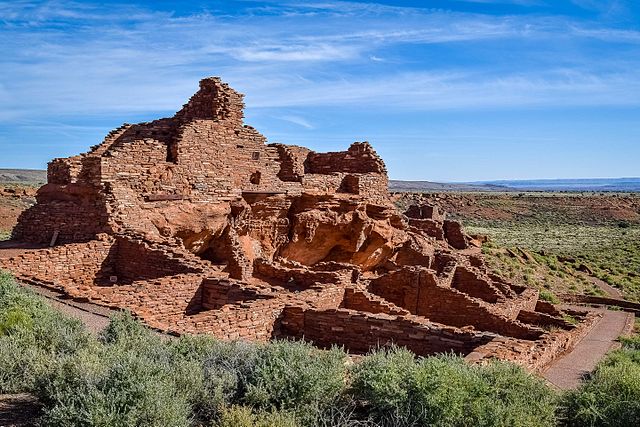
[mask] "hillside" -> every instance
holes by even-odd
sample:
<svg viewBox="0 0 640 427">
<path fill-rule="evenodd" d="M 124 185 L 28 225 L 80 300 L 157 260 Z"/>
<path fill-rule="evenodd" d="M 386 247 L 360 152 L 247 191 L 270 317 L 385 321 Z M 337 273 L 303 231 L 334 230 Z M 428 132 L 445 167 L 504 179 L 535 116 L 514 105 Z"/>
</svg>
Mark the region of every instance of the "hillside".
<svg viewBox="0 0 640 427">
<path fill-rule="evenodd" d="M 45 183 L 47 179 L 47 174 L 46 170 L 13 169 L 0 169 L 0 184 L 15 184 L 36 185 Z"/>
</svg>

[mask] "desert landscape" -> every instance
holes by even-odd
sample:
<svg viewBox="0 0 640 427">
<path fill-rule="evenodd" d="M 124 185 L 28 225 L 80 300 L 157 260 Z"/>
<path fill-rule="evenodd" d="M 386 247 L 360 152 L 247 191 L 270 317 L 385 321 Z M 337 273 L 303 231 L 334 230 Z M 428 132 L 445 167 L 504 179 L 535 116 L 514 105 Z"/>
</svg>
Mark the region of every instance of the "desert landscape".
<svg viewBox="0 0 640 427">
<path fill-rule="evenodd" d="M 274 0 L 179 1 L 19 0 L 0 3 L 0 427 L 640 427 L 640 23 L 638 0 L 366 0 L 304 1 Z"/>
<path fill-rule="evenodd" d="M 61 369 L 91 348 L 96 333 L 103 348 L 89 352 L 115 351 L 108 344 L 129 346 L 138 341 L 144 349 L 171 353 L 169 367 L 195 356 L 193 370 L 217 357 L 224 366 L 249 351 L 273 369 L 293 370 L 288 388 L 300 381 L 317 381 L 317 392 L 334 394 L 328 401 L 301 402 L 302 395 L 289 396 L 295 403 L 263 419 L 265 425 L 305 424 L 342 417 L 348 423 L 366 422 L 395 425 L 408 413 L 394 412 L 390 420 L 380 406 L 367 403 L 376 377 L 399 364 L 442 364 L 432 380 L 445 382 L 450 369 L 469 370 L 462 376 L 490 375 L 480 381 L 490 394 L 493 370 L 516 369 L 509 381 L 526 381 L 527 391 L 511 389 L 523 403 L 533 394 L 539 403 L 521 414 L 523 425 L 557 424 L 554 390 L 568 390 L 562 399 L 569 417 L 580 418 L 582 392 L 597 385 L 599 371 L 616 360 L 634 360 L 638 337 L 633 315 L 640 313 L 640 197 L 635 193 L 486 192 L 479 188 L 443 192 L 390 192 L 385 163 L 368 142 L 355 142 L 343 152 L 316 153 L 304 147 L 270 143 L 255 129 L 243 124 L 243 96 L 217 78 L 205 78 L 187 104 L 171 118 L 119 127 L 84 155 L 50 161 L 46 179 L 36 171 L 7 171 L 1 188 L 0 213 L 3 240 L 0 244 L 0 267 L 12 276 L 3 276 L 2 313 L 4 383 L 3 411 L 15 414 L 5 422 L 29 423 L 41 410 L 48 426 L 73 422 L 67 405 L 76 405 L 70 395 L 47 397 L 62 374 L 37 365 L 39 357 L 16 356 L 30 348 L 42 356 L 57 358 Z M 250 409 L 228 409 L 224 402 L 241 392 L 238 403 L 270 406 L 283 397 L 252 396 L 236 382 L 227 385 L 206 369 L 202 371 L 203 401 L 184 401 L 196 425 L 211 419 L 232 425 L 238 417 L 252 417 Z M 76 329 L 76 338 L 56 336 L 47 348 L 38 336 L 49 326 L 44 320 Z M 355 366 L 356 381 L 347 390 L 330 382 L 345 375 L 345 359 Z M 418 418 L 439 426 L 461 420 L 423 412 Z M 522 406 L 515 404 L 499 410 L 523 412 Z M 271 366 L 280 351 L 285 365 Z M 275 385 L 246 384 L 242 387 L 266 387 L 263 394 Z M 13 280 L 30 289 L 26 292 L 13 286 Z M 177 393 L 173 379 L 163 385 Z M 299 374 L 288 363 L 302 363 Z M 180 420 L 180 412 L 162 415 Z M 71 360 L 59 353 L 71 351 Z"/>
</svg>

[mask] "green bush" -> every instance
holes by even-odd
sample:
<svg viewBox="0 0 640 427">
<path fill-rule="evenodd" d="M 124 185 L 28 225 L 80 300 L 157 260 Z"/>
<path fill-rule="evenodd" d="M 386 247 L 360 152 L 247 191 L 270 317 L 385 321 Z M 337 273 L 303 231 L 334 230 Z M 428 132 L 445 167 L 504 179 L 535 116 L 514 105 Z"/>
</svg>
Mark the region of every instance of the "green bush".
<svg viewBox="0 0 640 427">
<path fill-rule="evenodd" d="M 103 347 L 97 352 L 85 352 L 57 361 L 52 368 L 38 383 L 36 394 L 45 406 L 45 415 L 41 421 L 43 425 L 54 426 L 84 425 L 91 426 L 186 426 L 190 424 L 191 409 L 183 392 L 176 387 L 173 371 L 171 365 L 163 365 L 152 359 L 141 355 L 138 351 L 128 351 L 123 348 L 113 348 Z"/>
<path fill-rule="evenodd" d="M 218 419 L 226 406 L 241 403 L 247 389 L 248 379 L 254 370 L 257 352 L 257 345 L 245 342 L 227 342 L 213 341 L 200 365 L 202 376 L 202 389 L 201 393 L 194 402 L 194 409 L 199 418 L 206 420 Z"/>
<path fill-rule="evenodd" d="M 414 355 L 409 351 L 395 347 L 381 349 L 369 355 L 353 367 L 352 372 L 353 379 L 352 392 L 356 398 L 364 404 L 367 412 L 371 414 L 375 419 L 381 419 L 390 416 L 401 418 L 405 417 L 410 411 L 410 391 L 409 384 L 415 376 L 417 368 Z"/>
<path fill-rule="evenodd" d="M 590 379 L 584 383 L 578 390 L 567 394 L 565 398 L 566 422 L 567 426 L 640 426 L 640 351 L 624 349 L 614 352 L 600 364 Z"/>
<path fill-rule="evenodd" d="M 0 393 L 12 393 L 29 392 L 34 389 L 36 380 L 48 366 L 51 360 L 74 354 L 95 344 L 79 320 L 68 318 L 52 308 L 40 297 L 29 291 L 18 286 L 9 275 L 0 272 Z"/>
<path fill-rule="evenodd" d="M 188 426 L 192 417 L 191 400 L 202 388 L 200 363 L 192 363 L 161 338 L 134 320 L 130 314 L 123 312 L 113 316 L 109 324 L 100 335 L 99 341 L 102 345 L 53 361 L 49 371 L 38 381 L 36 393 L 45 406 L 45 414 L 42 421 L 46 426 L 86 425 L 91 426 Z"/>
<path fill-rule="evenodd" d="M 636 350 L 640 352 L 640 335 L 633 335 L 635 336 L 620 337 L 619 339 L 620 341 L 623 345 L 623 347 L 632 350 Z"/>
<path fill-rule="evenodd" d="M 318 350 L 309 343 L 285 341 L 278 341 L 259 346 L 253 369 L 249 377 L 244 402 L 258 409 L 294 411 L 303 423 L 311 423 L 326 408 L 336 402 L 345 387 L 346 355 L 342 350 L 334 349 L 327 351 Z"/>
<path fill-rule="evenodd" d="M 232 406 L 223 410 L 219 421 L 214 425 L 218 427 L 296 427 L 299 425 L 296 421 L 294 416 L 290 414 L 279 412 L 261 412 L 257 414 L 253 413 L 250 408 L 239 406 Z"/>
<path fill-rule="evenodd" d="M 542 381 L 528 374 L 515 365 L 504 363 L 495 363 L 485 367 L 469 365 L 462 358 L 451 356 L 439 356 L 415 360 L 407 350 L 391 349 L 378 352 L 369 356 L 354 368 L 353 393 L 361 399 L 367 412 L 371 414 L 376 422 L 388 426 L 416 426 L 420 425 L 439 426 L 550 426 L 555 424 L 555 395 Z"/>
<path fill-rule="evenodd" d="M 546 290 L 542 289 L 544 290 L 540 290 L 539 295 L 540 300 L 541 300 L 552 303 L 553 304 L 557 304 L 561 303 L 557 296 L 550 291 Z"/>
</svg>

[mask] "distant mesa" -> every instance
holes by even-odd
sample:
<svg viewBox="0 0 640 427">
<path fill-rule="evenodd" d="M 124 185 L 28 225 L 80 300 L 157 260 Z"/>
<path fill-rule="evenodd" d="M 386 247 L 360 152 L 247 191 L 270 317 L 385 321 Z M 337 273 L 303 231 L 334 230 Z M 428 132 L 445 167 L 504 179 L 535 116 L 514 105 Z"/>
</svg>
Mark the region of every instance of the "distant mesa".
<svg viewBox="0 0 640 427">
<path fill-rule="evenodd" d="M 47 183 L 37 192 L 37 204 L 23 213 L 13 233 L 14 249 L 0 249 L 0 266 L 25 279 L 95 304 L 128 309 L 150 326 L 173 333 L 207 333 L 222 339 L 266 340 L 281 337 L 306 339 L 321 347 L 340 345 L 355 353 L 394 343 L 422 355 L 453 351 L 475 361 L 496 358 L 510 360 L 539 371 L 560 353 L 571 347 L 594 321 L 594 314 L 571 312 L 578 325 L 568 324 L 557 307 L 539 300 L 537 290 L 511 283 L 491 273 L 485 266 L 476 241 L 469 239 L 458 222 L 451 221 L 433 205 L 412 205 L 405 214 L 399 213 L 389 197 L 386 165 L 368 142 L 355 142 L 342 152 L 317 153 L 298 145 L 268 144 L 264 136 L 243 122 L 243 96 L 215 77 L 201 80 L 199 90 L 173 117 L 116 128 L 86 154 L 49 162 Z M 26 243 L 45 247 L 41 249 L 22 249 Z"/>
</svg>

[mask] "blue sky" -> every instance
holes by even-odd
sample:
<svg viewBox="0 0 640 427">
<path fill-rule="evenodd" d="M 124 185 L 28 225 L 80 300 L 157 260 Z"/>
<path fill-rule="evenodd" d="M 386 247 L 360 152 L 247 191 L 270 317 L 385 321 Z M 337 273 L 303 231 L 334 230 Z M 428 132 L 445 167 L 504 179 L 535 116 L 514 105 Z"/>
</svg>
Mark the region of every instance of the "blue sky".
<svg viewBox="0 0 640 427">
<path fill-rule="evenodd" d="M 303 145 L 318 151 L 343 150 L 353 141 L 369 140 L 386 161 L 391 178 L 441 181 L 640 176 L 640 2 L 636 0 L 506 0 L 349 2 L 345 1 L 110 1 L 17 1 L 0 1 L 0 167 L 43 169 L 50 158 L 74 155 L 101 141 L 107 132 L 125 122 L 138 122 L 173 115 L 196 89 L 199 78 L 217 74 L 246 96 L 246 120 L 274 142 Z"/>
</svg>

